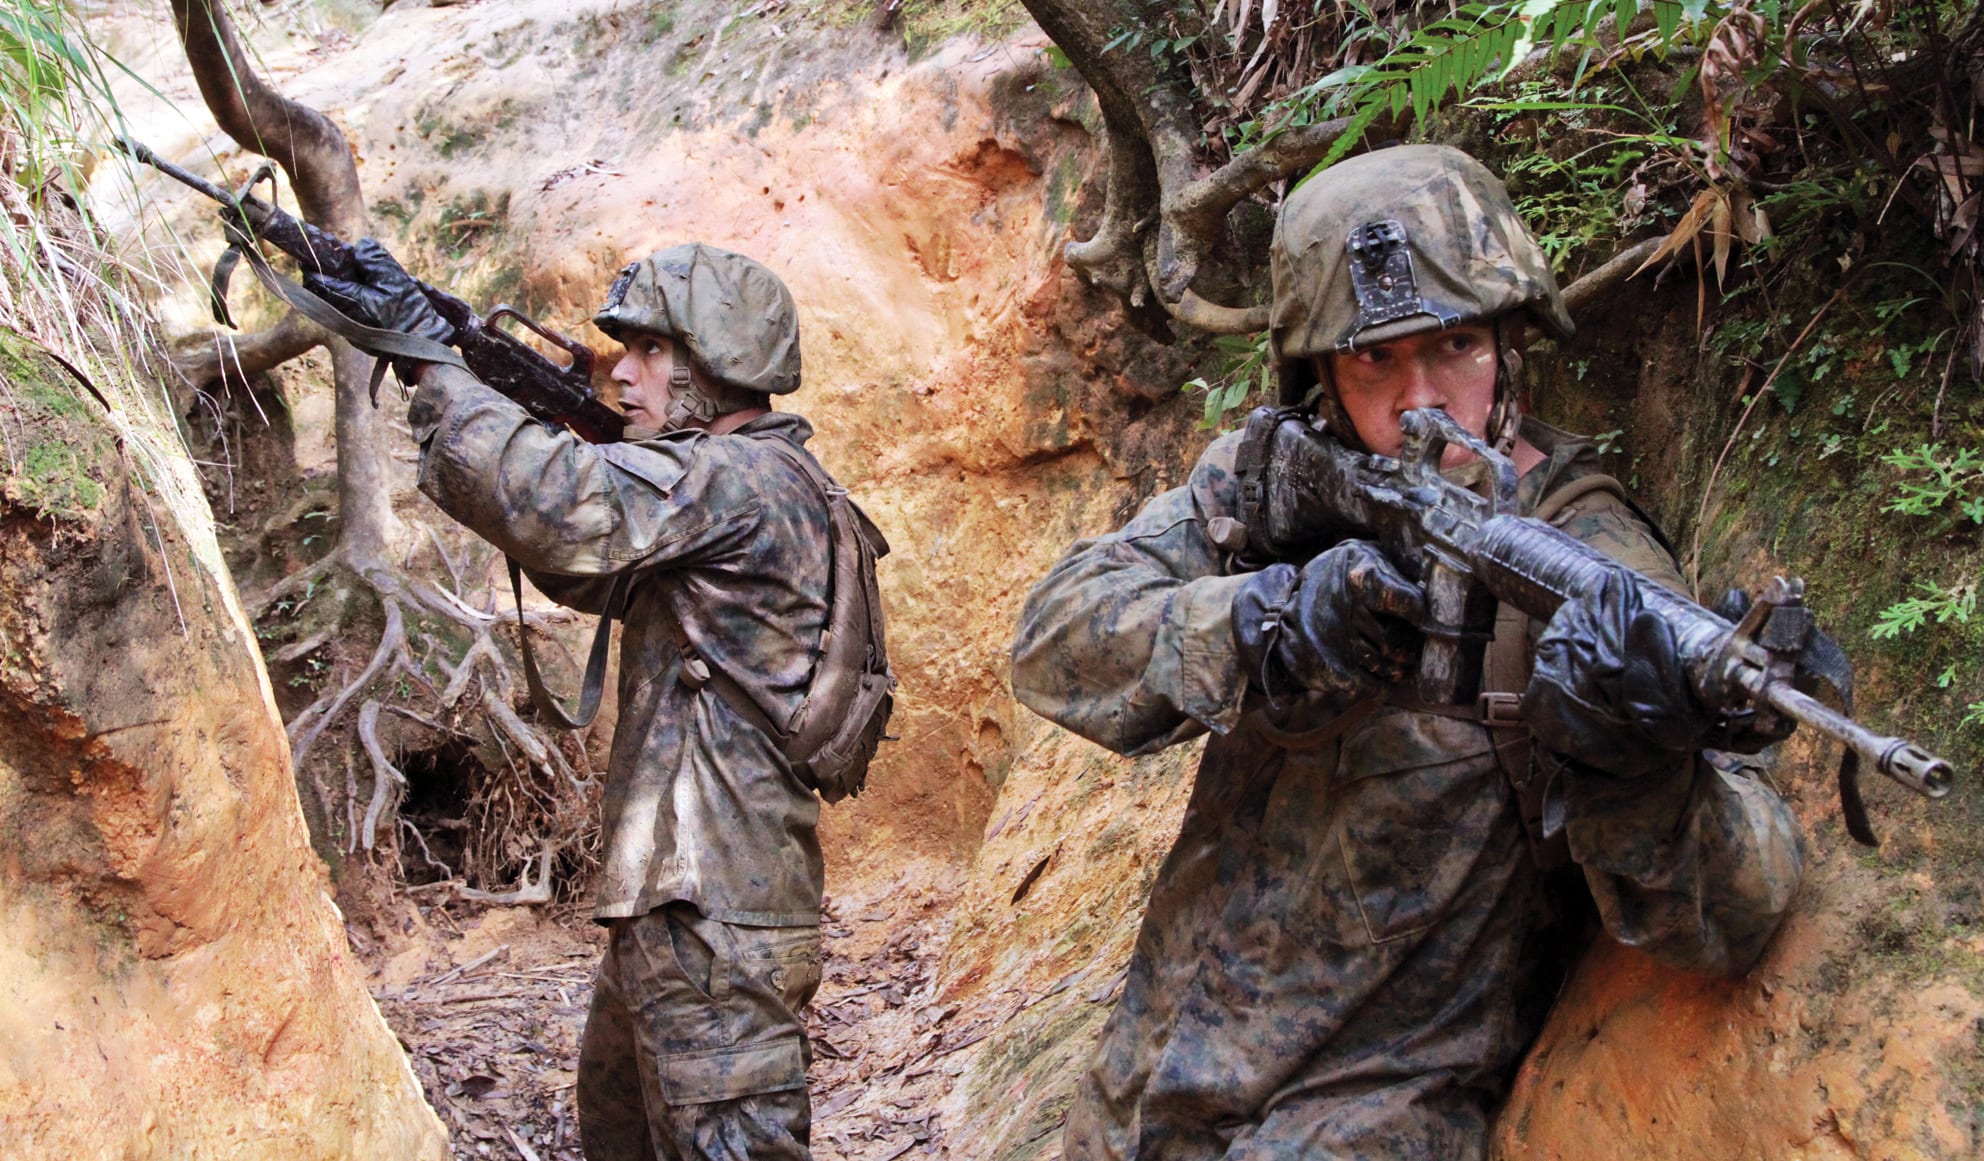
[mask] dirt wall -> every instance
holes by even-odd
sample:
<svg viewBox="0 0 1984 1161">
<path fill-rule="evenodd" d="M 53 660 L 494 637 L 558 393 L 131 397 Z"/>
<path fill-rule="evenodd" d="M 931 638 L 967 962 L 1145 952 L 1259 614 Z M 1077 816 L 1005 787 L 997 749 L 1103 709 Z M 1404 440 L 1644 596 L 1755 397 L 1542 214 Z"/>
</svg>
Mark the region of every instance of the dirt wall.
<svg viewBox="0 0 1984 1161">
<path fill-rule="evenodd" d="M 0 478 L 0 833 L 0 1154 L 19 1157 L 443 1157 L 446 1145 L 396 1042 L 358 979 L 323 867 L 309 848 L 289 768 L 289 752 L 256 648 L 214 550 L 211 518 L 194 492 L 169 501 L 157 480 L 135 480 L 129 426 L 120 433 L 52 362 L 9 346 L 0 393 L 7 401 L 8 454 Z"/>
</svg>

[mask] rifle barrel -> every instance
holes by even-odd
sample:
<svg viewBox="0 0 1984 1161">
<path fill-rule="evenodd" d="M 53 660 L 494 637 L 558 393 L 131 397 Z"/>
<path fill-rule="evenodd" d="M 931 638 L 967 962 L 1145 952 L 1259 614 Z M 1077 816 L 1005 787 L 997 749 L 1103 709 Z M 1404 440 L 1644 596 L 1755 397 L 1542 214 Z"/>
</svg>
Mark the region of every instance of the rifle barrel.
<svg viewBox="0 0 1984 1161">
<path fill-rule="evenodd" d="M 118 144 L 135 159 L 160 171 L 165 174 L 223 204 L 233 204 L 233 195 L 220 187 L 160 157 L 148 147 L 130 138 L 120 138 Z"/>
<path fill-rule="evenodd" d="M 1855 750 L 1879 772 L 1932 800 L 1946 796 L 1950 791 L 1955 772 L 1949 763 L 1904 738 L 1879 735 L 1785 683 L 1768 683 L 1755 694 L 1783 714 L 1822 731 Z"/>
</svg>

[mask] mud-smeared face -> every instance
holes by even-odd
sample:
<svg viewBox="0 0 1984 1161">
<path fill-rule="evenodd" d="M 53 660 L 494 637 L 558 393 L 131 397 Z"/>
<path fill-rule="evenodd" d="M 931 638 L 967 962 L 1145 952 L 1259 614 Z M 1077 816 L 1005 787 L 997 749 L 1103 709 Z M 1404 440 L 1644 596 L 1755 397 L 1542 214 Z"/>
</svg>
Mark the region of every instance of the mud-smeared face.
<svg viewBox="0 0 1984 1161">
<path fill-rule="evenodd" d="M 611 378 L 621 385 L 621 407 L 633 426 L 657 430 L 665 428 L 673 399 L 671 381 L 676 365 L 677 346 L 671 338 L 642 332 L 630 332 L 627 338 L 625 354 L 613 369 Z"/>
<path fill-rule="evenodd" d="M 1373 452 L 1396 457 L 1403 443 L 1399 419 L 1407 409 L 1439 407 L 1472 433 L 1483 438 L 1495 400 L 1497 350 L 1494 329 L 1488 325 L 1462 325 L 1450 329 L 1405 337 L 1351 353 L 1334 353 L 1317 359 L 1317 371 L 1330 383 L 1362 442 Z M 1443 465 L 1450 468 L 1469 457 L 1467 450 L 1449 445 Z"/>
</svg>

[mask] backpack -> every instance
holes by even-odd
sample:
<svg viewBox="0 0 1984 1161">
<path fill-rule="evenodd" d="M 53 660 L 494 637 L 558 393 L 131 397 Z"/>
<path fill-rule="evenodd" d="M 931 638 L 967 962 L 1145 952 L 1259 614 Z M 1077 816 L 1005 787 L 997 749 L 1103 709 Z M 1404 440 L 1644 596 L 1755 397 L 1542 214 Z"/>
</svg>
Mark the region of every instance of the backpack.
<svg viewBox="0 0 1984 1161">
<path fill-rule="evenodd" d="M 879 529 L 806 451 L 776 436 L 761 436 L 761 441 L 781 453 L 807 476 L 826 503 L 830 524 L 829 613 L 806 696 L 784 732 L 772 727 L 748 696 L 724 675 L 712 672 L 712 681 L 730 704 L 776 739 L 797 773 L 829 804 L 862 791 L 868 769 L 881 740 L 896 740 L 885 733 L 897 684 L 887 657 L 876 564 L 890 549 Z"/>
<path fill-rule="evenodd" d="M 710 684 L 738 715 L 774 740 L 801 779 L 829 804 L 860 793 L 879 742 L 896 739 L 886 734 L 897 682 L 887 657 L 876 564 L 890 549 L 877 527 L 806 452 L 776 435 L 751 435 L 798 467 L 823 499 L 829 517 L 829 612 L 805 697 L 784 730 L 772 722 L 741 687 L 697 657 L 678 623 L 670 617 L 670 628 L 683 659 L 682 681 L 694 688 Z M 569 716 L 543 685 L 526 633 L 520 633 L 526 681 L 539 714 L 558 729 L 581 729 L 595 717 L 602 692 L 610 623 L 623 612 L 631 572 L 616 576 L 589 655 L 578 712 Z M 521 618 L 520 568 L 513 558 L 508 564 Z"/>
</svg>

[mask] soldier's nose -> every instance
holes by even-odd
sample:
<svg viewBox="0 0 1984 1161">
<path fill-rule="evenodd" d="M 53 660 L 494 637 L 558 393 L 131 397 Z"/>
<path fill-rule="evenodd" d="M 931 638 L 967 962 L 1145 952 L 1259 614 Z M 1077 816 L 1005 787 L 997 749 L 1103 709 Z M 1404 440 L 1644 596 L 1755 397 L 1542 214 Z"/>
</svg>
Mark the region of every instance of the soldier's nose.
<svg viewBox="0 0 1984 1161">
<path fill-rule="evenodd" d="M 1425 369 L 1414 365 L 1407 370 L 1407 379 L 1400 397 L 1400 412 L 1414 409 L 1445 406 L 1444 396 L 1433 377 L 1426 373 Z"/>
</svg>

